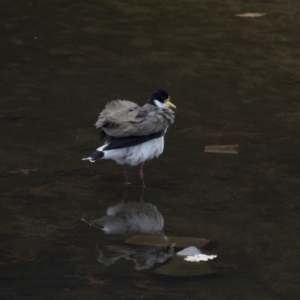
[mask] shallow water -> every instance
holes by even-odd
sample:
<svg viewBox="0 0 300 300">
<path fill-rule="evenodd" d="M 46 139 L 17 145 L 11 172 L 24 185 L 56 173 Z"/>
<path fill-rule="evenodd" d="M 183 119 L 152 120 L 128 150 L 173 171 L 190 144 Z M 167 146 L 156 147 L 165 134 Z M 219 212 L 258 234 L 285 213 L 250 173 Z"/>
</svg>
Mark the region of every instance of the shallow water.
<svg viewBox="0 0 300 300">
<path fill-rule="evenodd" d="M 0 253 L 0 299 L 192 299 L 295 299 L 299 297 L 299 145 L 299 91 L 300 3 L 294 0 L 282 1 L 152 1 L 17 1 L 2 1 L 0 12 L 2 22 L 0 123 L 1 236 Z M 100 144 L 93 125 L 101 109 L 111 99 L 128 99 L 142 104 L 158 88 L 166 88 L 177 107 L 175 124 L 168 129 L 163 156 L 145 164 L 146 187 L 143 199 L 155 205 L 164 219 L 164 233 L 168 236 L 207 238 L 212 242 L 206 250 L 219 255 L 212 266 L 218 272 L 208 276 L 178 277 L 158 275 L 154 273 L 159 264 L 147 270 L 136 271 L 132 261 L 120 260 L 108 268 L 97 261 L 97 245 L 124 241 L 122 237 L 104 235 L 98 228 L 90 227 L 80 219 L 93 220 L 105 215 L 107 208 L 120 202 L 124 196 L 124 180 L 121 167 L 110 160 L 92 164 L 80 160 Z M 139 202 L 141 191 L 137 168 L 131 168 L 127 200 Z M 239 154 L 205 153 L 204 145 L 239 144 Z M 261 18 L 242 18 L 235 15 L 247 12 L 267 13 Z"/>
</svg>

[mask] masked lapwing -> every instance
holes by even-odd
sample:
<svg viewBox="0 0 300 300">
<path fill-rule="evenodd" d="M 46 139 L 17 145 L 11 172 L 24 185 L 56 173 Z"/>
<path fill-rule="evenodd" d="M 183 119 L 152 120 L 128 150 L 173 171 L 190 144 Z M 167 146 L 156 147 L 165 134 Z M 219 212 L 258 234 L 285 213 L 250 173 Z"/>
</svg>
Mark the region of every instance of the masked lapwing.
<svg viewBox="0 0 300 300">
<path fill-rule="evenodd" d="M 96 128 L 101 130 L 100 135 L 103 139 L 106 135 L 109 139 L 91 155 L 82 159 L 92 162 L 102 159 L 111 159 L 124 166 L 124 175 L 128 184 L 126 165 L 135 166 L 140 164 L 140 177 L 144 187 L 144 178 L 143 165 L 145 161 L 159 156 L 163 152 L 164 146 L 164 139 L 168 126 L 174 122 L 174 111 L 169 108 L 177 108 L 170 100 L 170 96 L 164 90 L 160 90 L 152 94 L 145 105 L 140 107 L 138 104 L 125 100 L 115 100 L 108 103 L 105 108 L 100 114 L 95 124 Z"/>
</svg>

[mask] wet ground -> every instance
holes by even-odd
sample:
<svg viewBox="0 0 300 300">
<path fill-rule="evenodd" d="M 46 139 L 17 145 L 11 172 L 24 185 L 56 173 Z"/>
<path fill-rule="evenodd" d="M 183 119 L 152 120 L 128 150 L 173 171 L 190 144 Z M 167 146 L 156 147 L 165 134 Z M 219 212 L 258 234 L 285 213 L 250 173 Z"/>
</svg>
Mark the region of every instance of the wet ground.
<svg viewBox="0 0 300 300">
<path fill-rule="evenodd" d="M 299 288 L 300 265 L 299 256 L 299 207 L 300 83 L 300 4 L 297 0 L 277 1 L 123 1 L 6 1 L 1 2 L 1 45 L 0 172 L 1 190 L 0 299 L 214 299 L 295 299 L 300 297 Z M 109 160 L 93 164 L 80 160 L 100 144 L 93 124 L 105 103 L 116 98 L 132 100 L 141 104 L 158 88 L 166 89 L 177 106 L 175 123 L 167 132 L 165 150 L 162 156 L 145 164 L 146 184 L 144 200 L 157 206 L 164 219 L 165 235 L 205 238 L 211 241 L 210 250 L 218 255 L 215 266 L 222 270 L 216 275 L 183 278 L 157 275 L 152 270 L 136 271 L 131 261 L 120 261 L 107 268 L 97 261 L 97 245 L 107 243 L 109 238 L 98 229 L 87 225 L 81 219 L 96 219 L 106 214 L 106 208 L 123 200 L 124 180 L 120 166 Z M 141 191 L 137 168 L 131 168 L 128 201 L 139 201 Z M 239 144 L 239 154 L 205 153 L 204 146 Z M 267 13 L 260 18 L 243 18 L 235 15 L 248 12 Z"/>
</svg>

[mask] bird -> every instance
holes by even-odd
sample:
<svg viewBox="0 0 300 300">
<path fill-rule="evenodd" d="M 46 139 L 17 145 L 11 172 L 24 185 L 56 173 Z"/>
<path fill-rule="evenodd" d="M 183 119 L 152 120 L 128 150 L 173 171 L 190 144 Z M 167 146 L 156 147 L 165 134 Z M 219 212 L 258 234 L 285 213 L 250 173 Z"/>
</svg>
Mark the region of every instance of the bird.
<svg viewBox="0 0 300 300">
<path fill-rule="evenodd" d="M 108 103 L 100 114 L 95 124 L 96 128 L 101 130 L 100 135 L 101 139 L 108 137 L 107 141 L 93 153 L 81 160 L 87 160 L 93 163 L 102 159 L 111 159 L 123 166 L 123 171 L 126 181 L 128 185 L 128 177 L 126 165 L 135 166 L 140 165 L 139 175 L 142 182 L 142 186 L 145 187 L 143 166 L 145 161 L 161 155 L 164 149 L 164 137 L 170 124 L 174 123 L 175 116 L 174 111 L 170 108 L 177 108 L 170 100 L 170 95 L 164 90 L 155 91 L 143 106 L 127 100 L 114 100 Z"/>
</svg>

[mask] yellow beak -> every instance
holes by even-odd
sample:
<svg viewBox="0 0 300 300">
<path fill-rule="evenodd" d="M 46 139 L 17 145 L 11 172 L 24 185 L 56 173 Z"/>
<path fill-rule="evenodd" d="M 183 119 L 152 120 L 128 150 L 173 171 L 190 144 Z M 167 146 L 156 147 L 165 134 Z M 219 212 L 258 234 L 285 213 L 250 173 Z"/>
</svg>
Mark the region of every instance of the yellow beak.
<svg viewBox="0 0 300 300">
<path fill-rule="evenodd" d="M 172 102 L 171 104 L 170 97 L 168 97 L 165 102 L 168 108 L 172 107 L 170 108 L 176 108 L 176 107 Z"/>
</svg>

